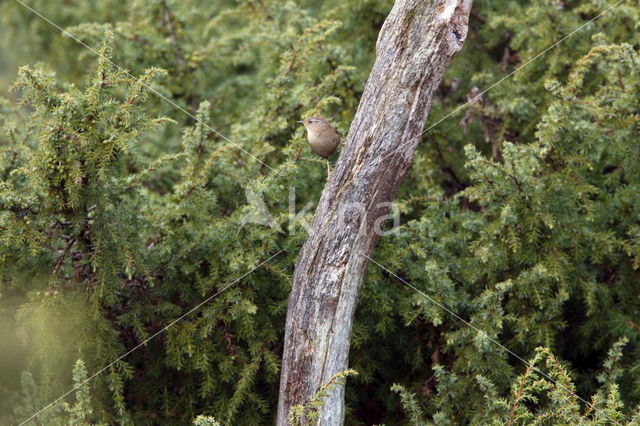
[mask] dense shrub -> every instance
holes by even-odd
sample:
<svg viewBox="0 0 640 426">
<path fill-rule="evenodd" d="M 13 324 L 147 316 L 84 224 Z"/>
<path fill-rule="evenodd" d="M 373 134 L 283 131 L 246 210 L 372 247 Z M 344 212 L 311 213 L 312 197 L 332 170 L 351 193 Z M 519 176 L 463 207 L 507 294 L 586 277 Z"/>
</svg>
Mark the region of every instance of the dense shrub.
<svg viewBox="0 0 640 426">
<path fill-rule="evenodd" d="M 45 423 L 186 424 L 200 415 L 199 423 L 270 424 L 274 419 L 286 305 L 295 259 L 325 180 L 325 166 L 314 159 L 294 121 L 317 112 L 331 117 L 345 135 L 372 63 L 377 33 L 393 2 L 368 0 L 211 2 L 150 0 L 57 3 L 38 0 L 28 4 L 98 52 L 99 57 L 15 2 L 0 2 L 5 49 L 21 45 L 20 54 L 6 55 L 1 82 L 15 81 L 0 105 L 0 270 L 5 342 L 2 349 L 15 354 L 3 363 L 2 411 L 6 422 L 20 421 L 79 383 L 79 391 L 38 418 Z M 640 335 L 637 284 L 640 277 L 640 161 L 638 0 L 627 0 L 426 133 L 397 200 L 402 224 L 381 240 L 373 256 L 394 274 L 371 264 L 358 309 L 351 350 L 351 367 L 359 373 L 347 383 L 348 424 L 431 422 L 438 424 L 625 421 L 640 399 L 638 339 Z M 430 114 L 432 124 L 613 4 L 605 1 L 477 1 L 466 46 L 447 73 Z M 81 382 L 240 277 L 240 281 L 88 382 Z M 487 334 L 466 325 L 402 283 L 403 279 Z M 534 365 L 533 369 L 492 342 L 492 338 Z M 281 250 L 268 264 L 242 276 Z"/>
</svg>

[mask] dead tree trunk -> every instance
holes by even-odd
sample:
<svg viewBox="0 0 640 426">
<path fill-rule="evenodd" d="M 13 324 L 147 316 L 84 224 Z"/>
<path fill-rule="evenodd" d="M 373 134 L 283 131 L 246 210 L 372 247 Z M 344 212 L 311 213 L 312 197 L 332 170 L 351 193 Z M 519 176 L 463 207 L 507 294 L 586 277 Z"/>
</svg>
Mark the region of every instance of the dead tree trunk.
<svg viewBox="0 0 640 426">
<path fill-rule="evenodd" d="M 472 0 L 397 0 L 380 32 L 376 47 L 376 60 L 338 162 L 321 196 L 308 237 L 301 251 L 295 271 L 287 315 L 277 425 L 286 425 L 291 406 L 307 403 L 314 393 L 337 373 L 347 368 L 353 317 L 368 258 L 377 240 L 376 228 L 385 216 L 406 171 L 409 167 L 432 101 L 433 94 L 452 58 L 461 48 L 467 33 L 468 18 Z M 341 386 L 333 390 L 325 402 L 319 425 L 341 425 L 344 417 L 344 390 Z"/>
</svg>

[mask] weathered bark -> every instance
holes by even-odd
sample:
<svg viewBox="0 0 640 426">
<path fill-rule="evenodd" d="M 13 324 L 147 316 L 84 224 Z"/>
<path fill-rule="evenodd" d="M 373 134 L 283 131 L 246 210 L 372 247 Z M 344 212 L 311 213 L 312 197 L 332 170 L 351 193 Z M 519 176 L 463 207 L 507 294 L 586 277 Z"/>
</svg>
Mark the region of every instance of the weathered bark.
<svg viewBox="0 0 640 426">
<path fill-rule="evenodd" d="M 376 47 L 376 60 L 338 162 L 321 196 L 308 237 L 299 256 L 288 308 L 278 410 L 278 425 L 286 425 L 290 407 L 308 402 L 314 393 L 337 373 L 347 368 L 352 321 L 367 261 L 363 253 L 369 255 L 378 239 L 375 230 L 381 218 L 385 216 L 406 171 L 409 167 L 432 101 L 433 94 L 452 58 L 461 48 L 467 33 L 468 18 L 472 0 L 397 0 L 380 32 Z M 344 388 L 340 385 L 327 399 L 319 422 L 322 426 L 342 424 L 344 416 Z"/>
</svg>

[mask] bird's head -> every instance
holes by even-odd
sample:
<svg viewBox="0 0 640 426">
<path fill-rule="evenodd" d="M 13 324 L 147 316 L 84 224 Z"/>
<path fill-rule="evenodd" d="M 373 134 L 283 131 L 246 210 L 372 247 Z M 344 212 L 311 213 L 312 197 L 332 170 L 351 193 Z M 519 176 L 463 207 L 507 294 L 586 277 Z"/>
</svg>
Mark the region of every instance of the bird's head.
<svg viewBox="0 0 640 426">
<path fill-rule="evenodd" d="M 320 116 L 312 117 L 296 122 L 304 125 L 308 131 L 321 131 L 328 127 L 333 127 L 326 118 Z"/>
</svg>

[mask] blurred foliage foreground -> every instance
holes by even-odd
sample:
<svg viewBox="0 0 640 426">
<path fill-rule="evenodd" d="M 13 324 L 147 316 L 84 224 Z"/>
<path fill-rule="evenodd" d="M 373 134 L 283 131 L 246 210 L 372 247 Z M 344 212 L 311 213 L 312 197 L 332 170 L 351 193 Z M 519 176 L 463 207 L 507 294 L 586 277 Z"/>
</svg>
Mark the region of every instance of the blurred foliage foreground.
<svg viewBox="0 0 640 426">
<path fill-rule="evenodd" d="M 114 0 L 96 2 L 32 0 L 29 5 L 100 52 L 100 58 L 13 1 L 0 2 L 4 49 L 20 46 L 18 73 L 5 58 L 2 80 L 15 82 L 0 104 L 0 316 L 0 423 L 15 425 L 76 385 L 77 391 L 39 415 L 35 424 L 212 424 L 272 424 L 276 405 L 285 313 L 294 262 L 325 179 L 324 165 L 313 157 L 294 121 L 319 112 L 328 116 L 346 133 L 374 58 L 374 41 L 392 2 L 375 0 L 277 1 Z M 380 241 L 373 258 L 484 332 L 471 329 L 375 265 L 370 266 L 353 331 L 350 366 L 359 373 L 347 382 L 347 424 L 617 424 L 638 421 L 640 350 L 640 115 L 639 1 L 627 0 L 425 135 L 396 203 L 402 222 Z M 605 1 L 476 1 L 466 47 L 450 67 L 432 108 L 432 123 L 614 3 Z M 284 252 L 88 382 L 93 374 L 280 250 Z M 528 366 L 496 345 L 492 339 L 530 362 Z M 149 91 L 149 87 L 182 108 L 183 112 Z"/>
</svg>

